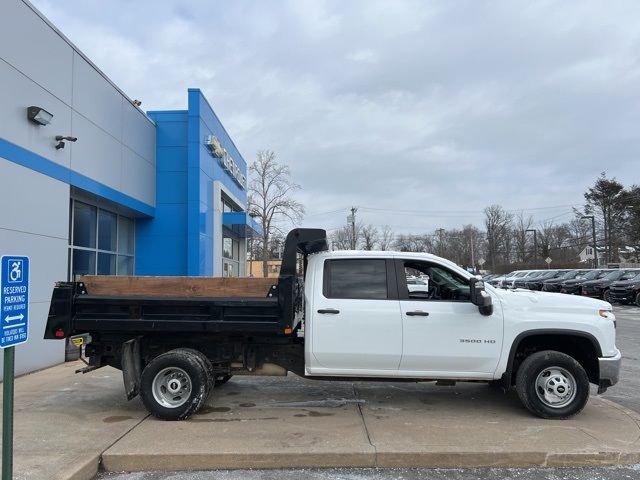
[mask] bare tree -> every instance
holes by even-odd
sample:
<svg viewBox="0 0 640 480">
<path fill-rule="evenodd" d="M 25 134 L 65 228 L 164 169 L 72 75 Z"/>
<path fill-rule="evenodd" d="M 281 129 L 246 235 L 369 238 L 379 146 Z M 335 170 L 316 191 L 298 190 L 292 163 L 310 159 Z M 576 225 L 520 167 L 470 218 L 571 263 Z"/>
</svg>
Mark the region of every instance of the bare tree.
<svg viewBox="0 0 640 480">
<path fill-rule="evenodd" d="M 381 229 L 378 242 L 380 250 L 385 251 L 392 247 L 394 237 L 392 229 L 389 225 L 382 225 Z"/>
<path fill-rule="evenodd" d="M 278 163 L 275 152 L 268 150 L 258 151 L 256 160 L 252 163 L 249 170 L 252 177 L 249 186 L 249 210 L 251 214 L 261 225 L 263 230 L 261 239 L 262 247 L 263 276 L 267 278 L 268 272 L 267 263 L 269 259 L 271 237 L 275 234 L 285 235 L 281 228 L 281 223 L 288 220 L 294 223 L 298 222 L 302 219 L 305 207 L 290 196 L 301 187 L 291 180 L 290 171 L 288 166 Z"/>
<path fill-rule="evenodd" d="M 496 271 L 496 261 L 501 252 L 503 253 L 503 261 L 509 262 L 507 249 L 507 240 L 511 229 L 512 219 L 512 215 L 504 210 L 500 205 L 493 205 L 484 209 L 485 217 L 485 225 L 487 233 L 488 251 L 489 261 L 492 267 L 492 271 Z"/>
<path fill-rule="evenodd" d="M 361 230 L 362 242 L 362 246 L 364 250 L 374 250 L 378 241 L 379 237 L 379 233 L 377 228 L 370 224 L 365 226 Z"/>
<path fill-rule="evenodd" d="M 362 235 L 363 228 L 362 224 L 356 221 L 354 229 L 350 223 L 349 223 L 334 231 L 330 236 L 333 251 L 334 250 L 351 250 L 353 245 L 355 245 L 357 249 Z M 355 232 L 355 238 L 353 237 Z"/>
<path fill-rule="evenodd" d="M 515 217 L 514 226 L 514 240 L 516 252 L 516 261 L 523 263 L 527 261 L 527 251 L 528 241 L 527 230 L 531 229 L 533 222 L 533 217 L 530 215 L 526 217 L 524 216 L 523 212 L 519 212 Z"/>
</svg>

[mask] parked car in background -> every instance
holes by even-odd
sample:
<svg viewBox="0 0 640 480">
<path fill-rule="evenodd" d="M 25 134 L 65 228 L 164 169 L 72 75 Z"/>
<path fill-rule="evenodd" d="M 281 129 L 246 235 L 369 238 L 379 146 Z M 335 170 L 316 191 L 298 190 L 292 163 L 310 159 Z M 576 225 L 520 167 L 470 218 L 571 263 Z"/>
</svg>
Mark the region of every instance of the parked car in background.
<svg viewBox="0 0 640 480">
<path fill-rule="evenodd" d="M 590 270 L 582 269 L 575 270 L 571 270 L 561 277 L 557 277 L 543 282 L 541 290 L 548 292 L 560 292 L 560 287 L 563 282 L 568 280 L 580 278 L 586 274 Z"/>
<path fill-rule="evenodd" d="M 407 282 L 408 291 L 411 293 L 417 293 L 424 294 L 425 297 L 427 297 L 429 292 L 428 277 L 418 278 L 410 278 L 408 277 L 406 282 Z"/>
<path fill-rule="evenodd" d="M 533 279 L 528 279 L 525 283 L 525 288 L 536 291 L 540 291 L 542 288 L 544 282 L 549 280 L 556 279 L 560 278 L 567 274 L 570 270 L 549 270 L 542 275 L 541 275 Z"/>
<path fill-rule="evenodd" d="M 560 293 L 571 294 L 580 294 L 582 284 L 586 281 L 598 279 L 602 278 L 610 271 L 603 269 L 595 269 L 587 272 L 581 277 L 576 277 L 575 279 L 563 281 L 560 287 Z"/>
<path fill-rule="evenodd" d="M 581 295 L 595 298 L 599 298 L 609 302 L 610 298 L 609 288 L 613 282 L 629 280 L 640 274 L 640 270 L 629 270 L 621 269 L 619 270 L 612 270 L 602 277 L 597 279 L 586 281 L 582 284 L 581 291 Z"/>
<path fill-rule="evenodd" d="M 538 271 L 534 271 L 530 274 L 517 279 L 513 281 L 512 288 L 526 288 L 526 283 L 533 280 L 537 279 L 545 275 L 548 272 L 544 270 L 540 270 Z"/>
<path fill-rule="evenodd" d="M 523 278 L 535 270 L 517 270 L 506 275 L 504 279 L 501 280 L 498 286 L 501 288 L 511 288 L 515 280 L 519 278 Z"/>
<path fill-rule="evenodd" d="M 487 283 L 495 287 L 499 287 L 500 286 L 500 282 L 506 278 L 506 274 L 495 274 L 491 279 L 487 281 Z"/>
<path fill-rule="evenodd" d="M 610 285 L 609 292 L 609 297 L 611 301 L 623 304 L 635 303 L 636 305 L 640 306 L 640 271 L 638 274 L 629 279 L 614 282 Z"/>
</svg>

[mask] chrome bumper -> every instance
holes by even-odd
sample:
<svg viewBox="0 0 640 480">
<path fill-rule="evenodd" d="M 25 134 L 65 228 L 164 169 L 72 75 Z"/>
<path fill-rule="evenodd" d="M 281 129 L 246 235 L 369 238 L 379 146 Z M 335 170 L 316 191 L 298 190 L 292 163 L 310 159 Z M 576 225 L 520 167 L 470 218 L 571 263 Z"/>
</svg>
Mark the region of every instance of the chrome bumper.
<svg viewBox="0 0 640 480">
<path fill-rule="evenodd" d="M 622 354 L 618 351 L 616 355 L 612 357 L 599 358 L 599 386 L 598 393 L 604 393 L 608 387 L 615 385 L 619 380 L 619 376 L 622 359 Z"/>
</svg>

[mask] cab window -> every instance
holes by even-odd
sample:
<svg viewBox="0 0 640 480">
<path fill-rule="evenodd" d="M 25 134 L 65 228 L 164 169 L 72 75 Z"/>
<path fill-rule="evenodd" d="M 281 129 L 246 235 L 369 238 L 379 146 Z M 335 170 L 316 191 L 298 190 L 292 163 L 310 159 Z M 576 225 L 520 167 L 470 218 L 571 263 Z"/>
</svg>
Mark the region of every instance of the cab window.
<svg viewBox="0 0 640 480">
<path fill-rule="evenodd" d="M 389 299 L 388 292 L 386 259 L 337 259 L 325 261 L 324 272 L 323 293 L 326 298 L 347 299 Z"/>
<path fill-rule="evenodd" d="M 443 266 L 428 262 L 409 260 L 402 260 L 398 273 L 399 294 L 401 299 L 441 301 L 470 301 L 469 281 L 455 272 Z"/>
</svg>

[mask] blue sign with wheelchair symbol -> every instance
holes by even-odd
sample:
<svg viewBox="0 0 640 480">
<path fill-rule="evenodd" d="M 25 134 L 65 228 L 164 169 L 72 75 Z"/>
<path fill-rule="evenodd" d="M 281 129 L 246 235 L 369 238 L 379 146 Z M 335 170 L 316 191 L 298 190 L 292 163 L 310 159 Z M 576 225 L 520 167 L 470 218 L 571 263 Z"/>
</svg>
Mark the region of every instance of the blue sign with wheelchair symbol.
<svg viewBox="0 0 640 480">
<path fill-rule="evenodd" d="M 25 256 L 5 255 L 1 257 L 0 264 L 1 271 L 0 280 L 0 348 L 12 346 L 26 342 L 28 338 L 29 308 L 29 258 Z"/>
</svg>

